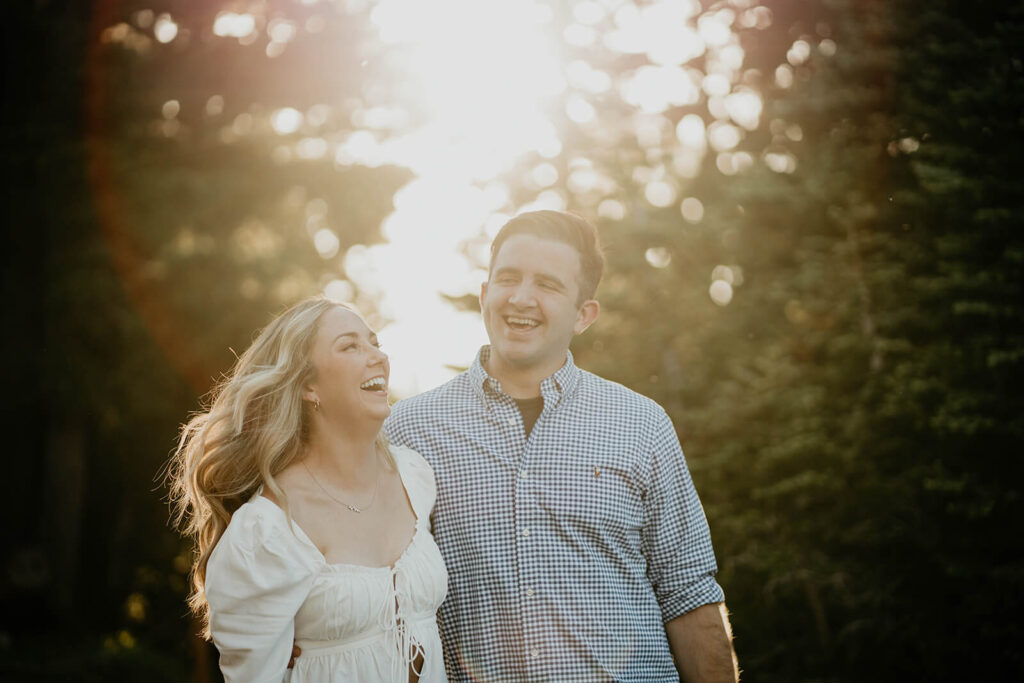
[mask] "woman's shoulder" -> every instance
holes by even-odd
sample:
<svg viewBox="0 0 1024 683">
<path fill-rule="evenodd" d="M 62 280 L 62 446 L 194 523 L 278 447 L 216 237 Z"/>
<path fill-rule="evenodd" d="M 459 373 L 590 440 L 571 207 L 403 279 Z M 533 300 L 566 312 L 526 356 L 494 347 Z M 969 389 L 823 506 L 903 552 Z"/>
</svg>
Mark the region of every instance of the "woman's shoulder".
<svg viewBox="0 0 1024 683">
<path fill-rule="evenodd" d="M 258 493 L 235 511 L 225 531 L 214 550 L 210 560 L 214 563 L 218 555 L 225 560 L 228 555 L 243 555 L 251 557 L 273 557 L 303 565 L 308 565 L 306 549 L 291 527 L 286 513 L 277 503 L 261 493 Z"/>
<path fill-rule="evenodd" d="M 287 524 L 287 520 L 282 510 L 273 502 L 258 492 L 250 500 L 239 507 L 232 515 L 228 525 L 218 543 L 216 548 L 229 547 L 252 551 L 259 547 L 265 539 L 276 537 Z"/>
<path fill-rule="evenodd" d="M 389 447 L 398 467 L 424 475 L 428 475 L 432 480 L 434 475 L 433 469 L 426 459 L 419 453 L 415 450 L 407 446 L 391 445 Z"/>
<path fill-rule="evenodd" d="M 210 555 L 206 573 L 205 594 L 215 616 L 220 609 L 230 611 L 272 594 L 292 596 L 288 600 L 302 601 L 318 575 L 316 558 L 299 540 L 289 526 L 287 515 L 272 501 L 261 495 L 257 495 L 236 510 L 227 528 Z"/>
<path fill-rule="evenodd" d="M 412 500 L 418 518 L 429 514 L 435 503 L 437 492 L 436 482 L 433 469 L 429 464 L 419 453 L 412 449 L 404 446 L 391 446 L 391 450 L 401 477 Z"/>
</svg>

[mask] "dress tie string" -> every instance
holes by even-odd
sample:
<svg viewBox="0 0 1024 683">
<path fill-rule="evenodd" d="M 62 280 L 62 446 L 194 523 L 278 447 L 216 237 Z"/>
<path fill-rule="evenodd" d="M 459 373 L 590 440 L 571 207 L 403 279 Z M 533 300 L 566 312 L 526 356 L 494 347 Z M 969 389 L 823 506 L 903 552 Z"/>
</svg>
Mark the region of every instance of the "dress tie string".
<svg viewBox="0 0 1024 683">
<path fill-rule="evenodd" d="M 407 582 L 401 581 L 396 563 L 390 570 L 389 590 L 385 591 L 385 595 L 378 611 L 377 624 L 386 634 L 396 652 L 392 674 L 395 681 L 406 681 L 410 667 L 418 677 L 422 673 L 414 668 L 415 660 L 426 653 L 423 646 L 411 636 L 408 622 L 411 599 Z"/>
</svg>

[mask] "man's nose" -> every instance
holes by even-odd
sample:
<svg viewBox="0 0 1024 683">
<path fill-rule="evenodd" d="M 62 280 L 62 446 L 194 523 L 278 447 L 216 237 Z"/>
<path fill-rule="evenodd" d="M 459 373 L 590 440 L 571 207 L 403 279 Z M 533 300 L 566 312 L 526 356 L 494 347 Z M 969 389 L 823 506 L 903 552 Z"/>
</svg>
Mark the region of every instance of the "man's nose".
<svg viewBox="0 0 1024 683">
<path fill-rule="evenodd" d="M 509 298 L 509 302 L 515 305 L 522 306 L 527 306 L 533 303 L 534 299 L 533 286 L 527 282 L 522 282 L 514 288 Z"/>
</svg>

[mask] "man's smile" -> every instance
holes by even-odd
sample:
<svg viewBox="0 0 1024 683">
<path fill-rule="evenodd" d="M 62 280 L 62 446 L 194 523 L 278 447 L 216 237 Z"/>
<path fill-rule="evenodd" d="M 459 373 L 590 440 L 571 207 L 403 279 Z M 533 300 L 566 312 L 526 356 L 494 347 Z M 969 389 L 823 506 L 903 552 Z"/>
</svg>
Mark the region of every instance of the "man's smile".
<svg viewBox="0 0 1024 683">
<path fill-rule="evenodd" d="M 531 318 L 520 316 L 508 315 L 503 317 L 507 325 L 514 330 L 519 331 L 528 331 L 533 329 L 540 325 L 540 321 Z"/>
</svg>

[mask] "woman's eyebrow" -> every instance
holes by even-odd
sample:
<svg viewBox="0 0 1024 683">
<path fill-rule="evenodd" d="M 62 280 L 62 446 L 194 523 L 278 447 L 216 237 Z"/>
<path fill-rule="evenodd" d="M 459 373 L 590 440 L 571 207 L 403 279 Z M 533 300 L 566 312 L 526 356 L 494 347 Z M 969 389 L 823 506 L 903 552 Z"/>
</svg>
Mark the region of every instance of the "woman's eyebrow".
<svg viewBox="0 0 1024 683">
<path fill-rule="evenodd" d="M 521 270 L 520 269 L 508 266 L 504 266 L 506 267 L 501 267 L 495 270 L 495 275 L 502 274 L 520 274 Z"/>
</svg>

